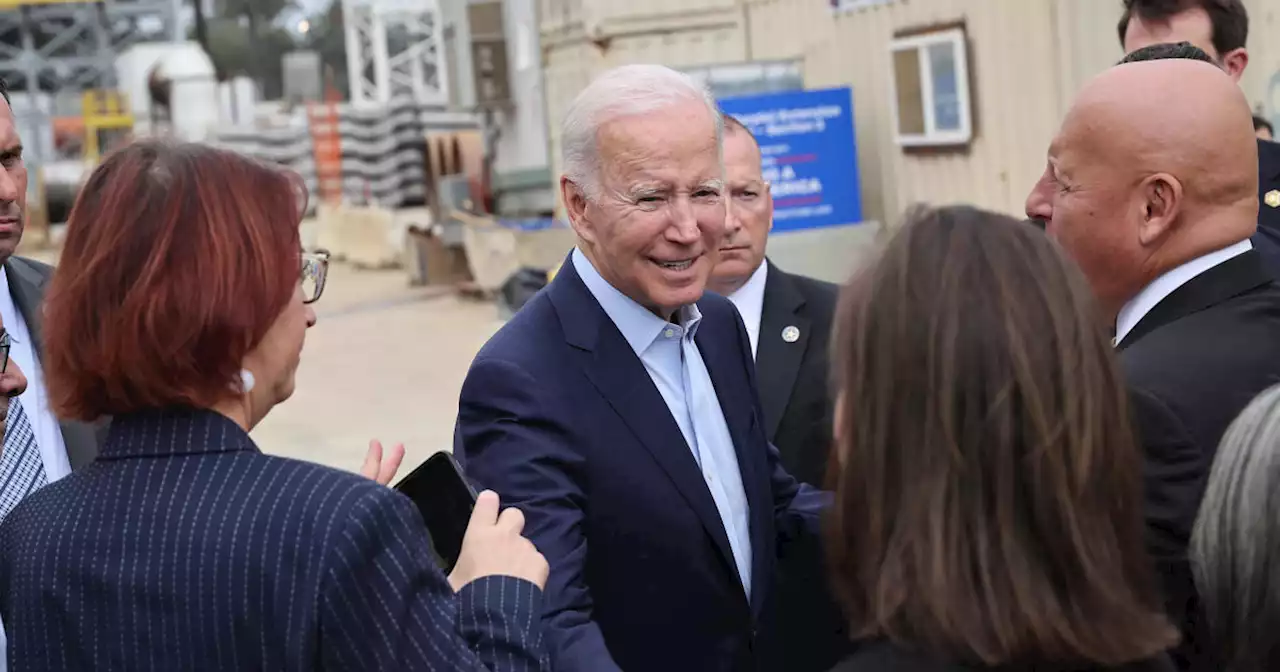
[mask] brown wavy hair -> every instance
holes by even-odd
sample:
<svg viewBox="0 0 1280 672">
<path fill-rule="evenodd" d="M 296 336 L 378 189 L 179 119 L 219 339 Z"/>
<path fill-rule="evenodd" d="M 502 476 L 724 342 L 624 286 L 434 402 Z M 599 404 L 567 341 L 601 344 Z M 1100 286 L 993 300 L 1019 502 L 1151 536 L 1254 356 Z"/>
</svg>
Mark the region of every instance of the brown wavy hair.
<svg viewBox="0 0 1280 672">
<path fill-rule="evenodd" d="M 989 665 L 1120 664 L 1152 656 L 1176 643 L 1178 634 L 1163 614 L 1143 545 L 1141 457 L 1129 420 L 1126 394 L 1107 332 L 1084 277 L 1040 230 L 1003 216 L 967 207 L 914 208 L 879 259 L 846 287 L 839 304 L 833 356 L 839 430 L 828 479 L 836 499 L 828 518 L 828 549 L 833 580 L 856 638 L 878 638 L 943 659 Z"/>
<path fill-rule="evenodd" d="M 60 417 L 91 421 L 103 416 L 178 405 L 208 408 L 225 399 L 237 380 L 243 359 L 263 338 L 297 288 L 300 278 L 301 182 L 295 175 L 236 153 L 199 144 L 150 140 L 135 143 L 111 154 L 89 177 L 70 215 L 64 247 L 44 304 L 45 369 L 51 404 Z"/>
</svg>

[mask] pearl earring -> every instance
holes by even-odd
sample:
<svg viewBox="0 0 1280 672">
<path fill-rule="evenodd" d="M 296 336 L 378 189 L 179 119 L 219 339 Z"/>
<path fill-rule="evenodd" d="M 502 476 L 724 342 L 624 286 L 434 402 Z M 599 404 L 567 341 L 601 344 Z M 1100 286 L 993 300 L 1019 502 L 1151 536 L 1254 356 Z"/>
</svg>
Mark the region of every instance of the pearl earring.
<svg viewBox="0 0 1280 672">
<path fill-rule="evenodd" d="M 255 386 L 256 382 L 255 378 L 252 372 L 246 369 L 241 369 L 240 374 L 241 384 L 242 382 L 241 389 L 242 393 L 247 394 L 252 391 Z"/>
</svg>

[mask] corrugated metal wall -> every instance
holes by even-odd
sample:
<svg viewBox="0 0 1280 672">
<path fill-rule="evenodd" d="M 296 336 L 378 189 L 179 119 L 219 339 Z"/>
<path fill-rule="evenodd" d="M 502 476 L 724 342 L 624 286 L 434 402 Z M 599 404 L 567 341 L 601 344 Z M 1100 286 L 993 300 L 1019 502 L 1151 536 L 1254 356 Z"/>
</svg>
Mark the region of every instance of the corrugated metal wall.
<svg viewBox="0 0 1280 672">
<path fill-rule="evenodd" d="M 1122 0 L 894 0 L 842 13 L 832 13 L 830 0 L 540 0 L 553 158 L 558 167 L 558 123 L 567 104 L 593 75 L 608 67 L 633 62 L 660 62 L 674 67 L 791 58 L 801 59 L 807 87 L 849 86 L 853 87 L 865 216 L 870 220 L 891 221 L 911 202 L 964 202 L 1019 215 L 1026 194 L 1043 169 L 1044 153 L 1073 94 L 1084 82 L 1122 57 L 1115 30 Z M 961 22 L 968 34 L 975 135 L 972 144 L 960 151 L 905 152 L 895 144 L 891 114 L 889 43 L 896 32 Z M 1280 42 L 1264 38 L 1276 32 L 1280 0 L 1245 0 L 1252 14 L 1251 62 L 1242 85 L 1253 103 L 1280 117 Z"/>
</svg>

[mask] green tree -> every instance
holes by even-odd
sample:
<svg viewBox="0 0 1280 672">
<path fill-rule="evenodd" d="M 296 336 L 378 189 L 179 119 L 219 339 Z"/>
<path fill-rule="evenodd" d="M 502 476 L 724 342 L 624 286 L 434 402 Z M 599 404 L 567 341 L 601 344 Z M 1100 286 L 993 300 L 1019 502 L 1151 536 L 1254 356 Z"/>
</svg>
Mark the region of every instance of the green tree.
<svg viewBox="0 0 1280 672">
<path fill-rule="evenodd" d="M 328 11 L 309 18 L 310 28 L 302 44 L 303 48 L 315 51 L 319 54 L 323 69 L 333 75 L 333 83 L 344 99 L 349 97 L 349 91 L 344 22 L 344 16 L 339 2 L 335 1 Z"/>
<path fill-rule="evenodd" d="M 263 96 L 267 99 L 273 99 L 282 95 L 283 87 L 281 62 L 284 54 L 297 48 L 292 34 L 277 27 L 271 27 L 253 41 L 238 19 L 224 18 L 214 18 L 207 21 L 208 42 L 205 48 L 218 71 L 223 77 L 250 76 L 261 88 Z"/>
<path fill-rule="evenodd" d="M 273 24 L 284 10 L 297 8 L 293 0 L 216 0 L 216 9 L 219 19 L 243 20 L 247 33 L 246 54 L 248 58 L 248 75 L 266 89 L 272 72 L 276 72 L 275 79 L 279 79 L 279 54 L 273 53 L 285 36 L 292 45 L 292 37 Z M 272 67 L 266 68 L 269 63 Z"/>
</svg>

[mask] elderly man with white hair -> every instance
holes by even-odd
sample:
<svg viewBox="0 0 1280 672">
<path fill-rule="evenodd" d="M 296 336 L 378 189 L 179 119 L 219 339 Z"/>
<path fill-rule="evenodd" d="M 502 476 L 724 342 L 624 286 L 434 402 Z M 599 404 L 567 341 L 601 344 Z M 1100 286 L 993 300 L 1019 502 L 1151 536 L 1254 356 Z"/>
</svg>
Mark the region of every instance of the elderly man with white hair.
<svg viewBox="0 0 1280 672">
<path fill-rule="evenodd" d="M 779 540 L 815 532 L 823 495 L 789 477 L 765 436 L 749 338 L 732 303 L 705 290 L 725 229 L 721 119 L 713 98 L 689 77 L 665 67 L 633 64 L 604 73 L 575 98 L 563 122 L 561 195 L 579 242 L 551 284 L 523 308 L 476 356 L 461 392 L 455 447 L 470 477 L 525 513 L 527 534 L 552 565 L 545 595 L 553 668 L 565 672 L 644 670 L 711 672 L 760 668 L 770 623 L 772 578 Z"/>
</svg>

